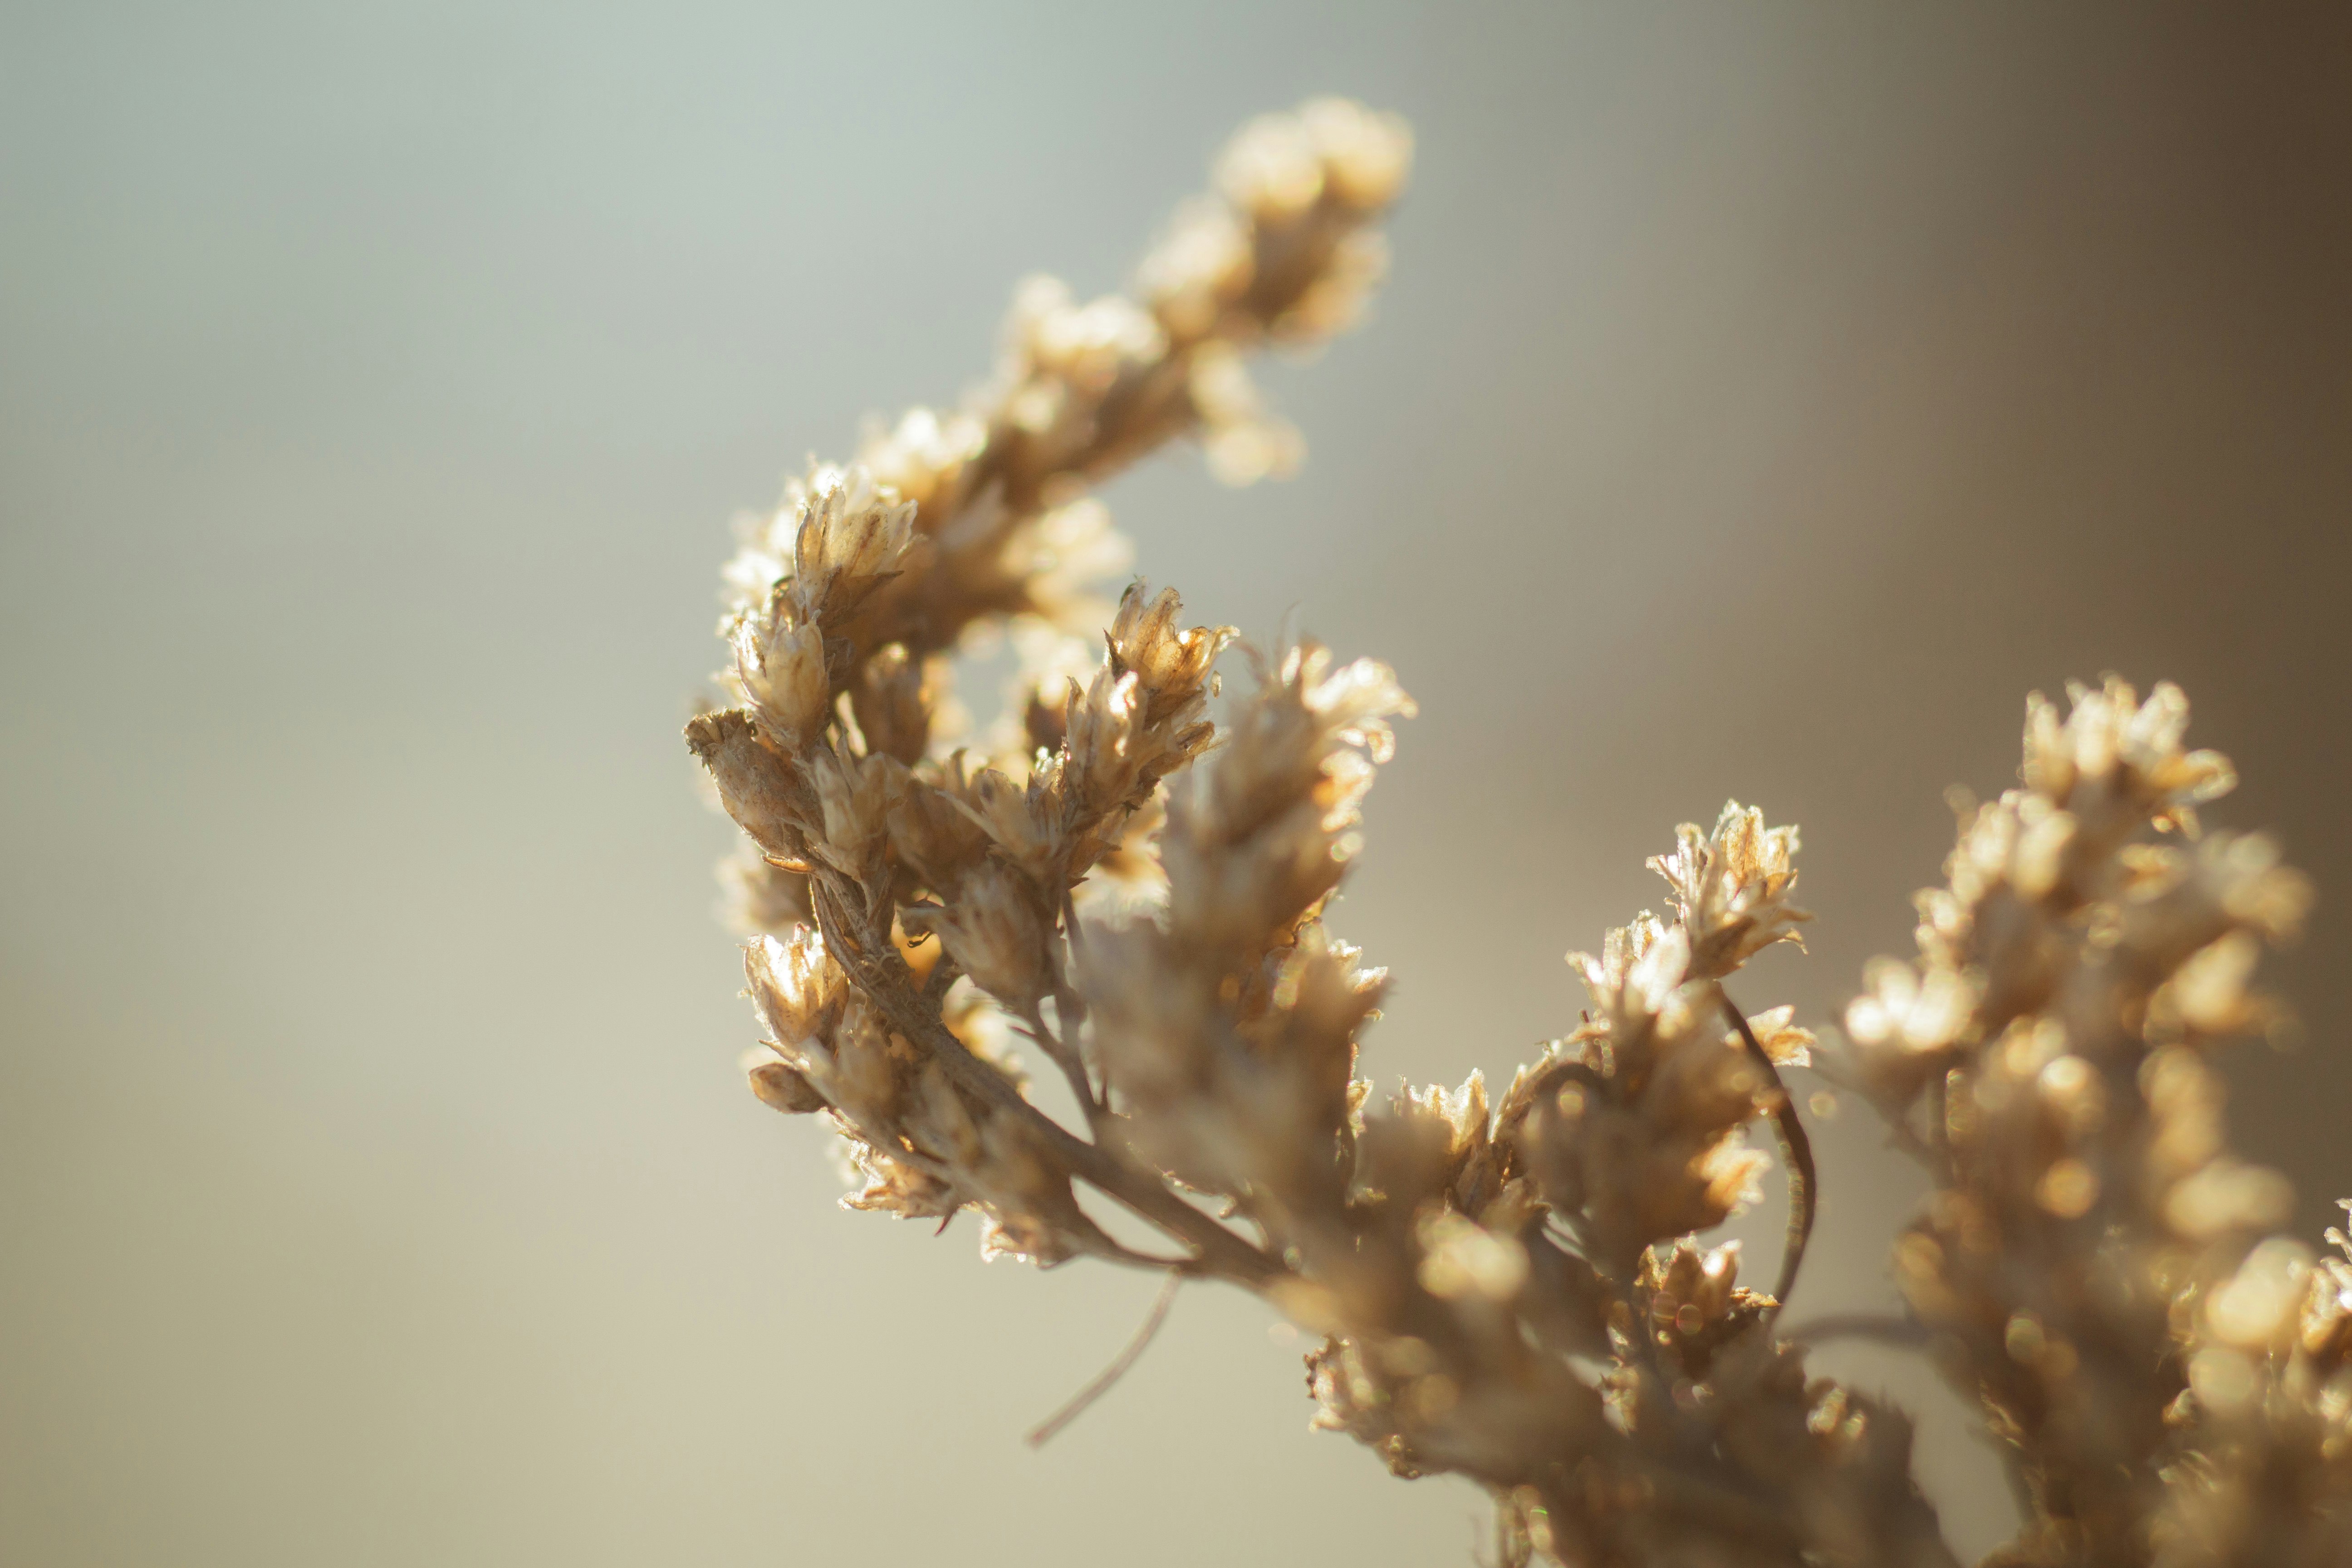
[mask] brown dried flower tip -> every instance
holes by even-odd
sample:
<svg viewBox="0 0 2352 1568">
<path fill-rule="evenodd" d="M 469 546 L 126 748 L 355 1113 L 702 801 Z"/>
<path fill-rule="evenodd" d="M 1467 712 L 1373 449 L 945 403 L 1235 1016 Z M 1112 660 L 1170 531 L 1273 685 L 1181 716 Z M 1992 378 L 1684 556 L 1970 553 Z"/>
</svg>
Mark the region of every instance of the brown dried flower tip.
<svg viewBox="0 0 2352 1568">
<path fill-rule="evenodd" d="M 1335 888 L 1359 847 L 1358 808 L 1376 764 L 1393 753 L 1394 737 L 1387 720 L 1415 710 L 1385 665 L 1363 658 L 1335 670 L 1328 649 L 1308 641 L 1287 648 L 1270 668 L 1256 658 L 1259 689 L 1234 714 L 1225 742 L 1195 791 L 1181 792 L 1171 803 L 1161 850 L 1171 883 L 1168 920 L 1171 932 L 1205 949 L 1254 956 L 1282 943 Z"/>
<path fill-rule="evenodd" d="M 1794 1023 L 1794 1005 L 1783 1005 L 1747 1017 L 1748 1027 L 1769 1059 L 1778 1066 L 1803 1067 L 1811 1064 L 1811 1052 L 1819 1042 L 1812 1031 Z M 1727 1045 L 1738 1043 L 1737 1035 L 1727 1036 Z"/>
<path fill-rule="evenodd" d="M 860 667 L 856 684 L 849 693 L 852 712 L 863 748 L 911 765 L 923 760 L 929 747 L 933 712 L 944 695 L 945 668 L 942 659 L 918 660 L 902 645 L 893 643 L 878 649 Z"/>
<path fill-rule="evenodd" d="M 1164 589 L 1155 598 L 1139 580 L 1123 594 L 1115 617 L 1105 635 L 1110 669 L 1117 678 L 1132 674 L 1147 697 L 1144 722 L 1162 726 L 1180 714 L 1190 713 L 1209 689 L 1209 672 L 1218 655 L 1238 634 L 1234 626 L 1181 628 L 1181 601 L 1173 589 Z"/>
<path fill-rule="evenodd" d="M 725 810 L 769 859 L 800 868 L 808 853 L 808 804 L 805 791 L 783 767 L 774 751 L 758 735 L 754 720 L 742 710 L 725 710 L 698 716 L 687 726 L 686 736 L 690 751 L 707 768 Z"/>
<path fill-rule="evenodd" d="M 1776 1304 L 1772 1298 L 1737 1285 L 1740 1243 L 1735 1240 L 1705 1251 L 1694 1240 L 1683 1239 L 1663 1253 L 1646 1251 L 1641 1261 L 1638 1287 L 1649 1293 L 1650 1331 L 1657 1346 L 1673 1356 L 1687 1377 L 1706 1378 L 1717 1351 L 1759 1323 Z"/>
</svg>

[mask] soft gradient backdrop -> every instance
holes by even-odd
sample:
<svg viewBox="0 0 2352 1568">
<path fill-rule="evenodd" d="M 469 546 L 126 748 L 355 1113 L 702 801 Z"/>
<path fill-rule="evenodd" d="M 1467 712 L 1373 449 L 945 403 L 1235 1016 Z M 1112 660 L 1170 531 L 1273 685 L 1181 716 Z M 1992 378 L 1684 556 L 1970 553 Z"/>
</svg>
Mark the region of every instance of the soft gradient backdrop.
<svg viewBox="0 0 2352 1568">
<path fill-rule="evenodd" d="M 0 16 L 0 1552 L 8 1568 L 956 1563 L 1047 1565 L 1467 1562 L 1484 1503 L 1456 1482 L 1397 1483 L 1345 1439 L 1307 1433 L 1296 1344 L 1238 1294 L 1193 1290 L 1126 1384 L 1041 1455 L 1018 1440 L 1125 1341 L 1153 1283 L 1100 1268 L 982 1267 L 968 1219 L 945 1237 L 842 1210 L 824 1135 L 756 1105 L 734 1068 L 753 1033 L 709 869 L 730 831 L 700 806 L 678 729 L 708 669 L 726 522 L 874 412 L 950 397 L 982 373 L 1011 286 L 1033 268 L 1108 289 L 1241 119 L 1334 89 L 1409 114 L 1422 150 L 1387 290 L 1364 331 L 1270 383 L 1313 447 L 1297 481 L 1227 494 L 1179 452 L 1110 491 L 1149 574 L 1263 637 L 1284 621 L 1391 660 L 1424 707 L 1370 803 L 1370 849 L 1336 923 L 1401 975 L 1367 1062 L 1381 1079 L 1507 1076 L 1580 1001 L 1559 955 L 1660 898 L 1640 861 L 1731 794 L 1803 824 L 1813 954 L 1773 956 L 1740 994 L 1833 1018 L 1868 954 L 1900 949 L 1948 841 L 1948 784 L 1994 792 L 2011 775 L 2024 691 L 2107 670 L 2179 680 L 2248 781 L 2221 820 L 2277 827 L 2324 892 L 2307 942 L 2278 972 L 2310 1025 L 2299 1055 L 2249 1050 L 2235 1071 L 2242 1141 L 2294 1173 L 2312 1234 L 2352 1182 L 2346 793 L 2352 459 L 2352 14 L 2340 7 L 1291 5 L 136 6 L 21 3 Z M 1830 1191 L 1798 1313 L 1886 1301 L 1882 1254 L 1913 1190 L 1853 1109 L 1822 1128 Z M 1911 1400 L 1954 1542 L 1980 1549 L 2009 1518 L 1995 1468 L 1916 1363 L 1849 1348 L 1824 1361 Z M 1746 1223 L 1758 1273 L 1777 1255 L 1778 1200 Z"/>
</svg>

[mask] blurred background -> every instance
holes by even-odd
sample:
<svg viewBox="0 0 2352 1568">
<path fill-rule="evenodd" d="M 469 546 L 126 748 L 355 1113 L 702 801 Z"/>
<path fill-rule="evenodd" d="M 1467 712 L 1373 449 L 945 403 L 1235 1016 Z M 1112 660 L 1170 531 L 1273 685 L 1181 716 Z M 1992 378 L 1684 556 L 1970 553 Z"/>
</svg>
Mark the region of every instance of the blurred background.
<svg viewBox="0 0 2352 1568">
<path fill-rule="evenodd" d="M 1812 954 L 1775 953 L 1740 995 L 1833 1019 L 1869 954 L 1908 948 L 1910 889 L 1937 879 L 1954 782 L 1990 795 L 2012 777 L 2023 694 L 2107 670 L 2180 682 L 2247 782 L 2217 819 L 2276 828 L 2323 892 L 2306 942 L 2273 970 L 2308 1024 L 2295 1055 L 2248 1047 L 2233 1067 L 2240 1141 L 2295 1177 L 2312 1237 L 2347 1192 L 2347 588 L 2352 588 L 2352 15 L 2339 7 L 1298 5 L 7 6 L 0 40 L 0 1563 L 71 1565 L 786 1564 L 843 1558 L 1041 1564 L 1468 1562 L 1486 1509 L 1458 1482 L 1398 1483 L 1345 1438 L 1307 1433 L 1296 1342 L 1238 1293 L 1192 1289 L 1128 1381 L 1042 1454 L 1019 1439 L 1125 1342 L 1154 1284 L 1100 1268 L 982 1267 L 969 1218 L 944 1237 L 841 1210 L 826 1136 L 755 1104 L 734 1065 L 755 1035 L 709 870 L 730 830 L 701 806 L 678 730 L 709 671 L 727 522 L 876 413 L 950 398 L 982 374 L 1013 282 L 1035 268 L 1108 289 L 1244 117 L 1336 90 L 1408 114 L 1421 146 L 1390 284 L 1363 331 L 1268 381 L 1312 454 L 1294 482 L 1226 493 L 1178 452 L 1108 492 L 1147 574 L 1263 638 L 1284 620 L 1393 664 L 1423 707 L 1370 801 L 1368 853 L 1334 923 L 1400 977 L 1366 1061 L 1381 1080 L 1507 1077 L 1581 1001 L 1559 955 L 1662 898 L 1641 861 L 1732 795 L 1803 825 Z M 1887 1303 L 1883 1255 L 1915 1191 L 1855 1107 L 1821 1125 L 1828 1197 L 1797 1315 Z M 1821 1362 L 1909 1403 L 1955 1544 L 1981 1550 L 2011 1517 L 1993 1464 L 1915 1361 L 1843 1346 Z M 1778 1258 L 1778 1199 L 1745 1221 L 1753 1274 Z"/>
</svg>

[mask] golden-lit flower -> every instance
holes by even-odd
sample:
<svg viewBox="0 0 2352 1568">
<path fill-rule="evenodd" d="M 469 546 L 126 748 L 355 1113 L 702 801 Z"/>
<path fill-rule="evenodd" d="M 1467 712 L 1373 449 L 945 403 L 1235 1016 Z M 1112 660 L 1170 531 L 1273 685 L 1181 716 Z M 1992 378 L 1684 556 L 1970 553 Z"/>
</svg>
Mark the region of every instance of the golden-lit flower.
<svg viewBox="0 0 2352 1568">
<path fill-rule="evenodd" d="M 1712 832 L 1704 834 L 1695 824 L 1677 827 L 1678 848 L 1648 863 L 1669 885 L 1690 946 L 1690 974 L 1698 979 L 1722 979 L 1764 948 L 1780 942 L 1802 942 L 1796 927 L 1812 917 L 1786 900 L 1798 878 L 1792 860 L 1800 843 L 1795 826 L 1766 828 L 1761 810 L 1726 804 Z"/>
</svg>

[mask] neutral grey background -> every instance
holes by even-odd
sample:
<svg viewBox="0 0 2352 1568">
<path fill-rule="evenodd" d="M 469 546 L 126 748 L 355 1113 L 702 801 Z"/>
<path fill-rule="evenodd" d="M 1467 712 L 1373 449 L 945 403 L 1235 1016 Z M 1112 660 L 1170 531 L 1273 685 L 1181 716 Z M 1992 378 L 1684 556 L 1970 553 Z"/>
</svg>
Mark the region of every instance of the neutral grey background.
<svg viewBox="0 0 2352 1568">
<path fill-rule="evenodd" d="M 2352 1181 L 2347 1124 L 2346 501 L 2352 481 L 2352 19 L 2339 7 L 1289 5 L 142 7 L 16 3 L 0 17 L 0 1563 L 73 1565 L 786 1564 L 845 1558 L 1037 1564 L 1466 1562 L 1483 1504 L 1455 1482 L 1398 1483 L 1344 1439 L 1307 1434 L 1297 1354 L 1248 1300 L 1199 1289 L 1118 1393 L 1041 1455 L 1018 1438 L 1123 1342 L 1152 1285 L 1100 1268 L 982 1268 L 969 1221 L 945 1237 L 843 1211 L 821 1133 L 756 1106 L 733 1065 L 753 1036 L 709 873 L 729 834 L 700 808 L 677 730 L 707 670 L 726 521 L 875 412 L 951 397 L 983 370 L 1010 287 L 1034 268 L 1108 289 L 1242 118 L 1334 89 L 1408 113 L 1422 142 L 1391 283 L 1363 332 L 1269 382 L 1313 446 L 1297 481 L 1228 494 L 1179 453 L 1111 490 L 1147 574 L 1263 637 L 1288 614 L 1345 651 L 1386 657 L 1424 706 L 1370 804 L 1370 849 L 1337 923 L 1401 976 L 1367 1060 L 1381 1079 L 1504 1076 L 1580 1005 L 1560 954 L 1659 898 L 1640 860 L 1732 794 L 1803 824 L 1813 956 L 1774 955 L 1739 990 L 1832 1018 L 1870 952 L 1900 950 L 1948 839 L 1948 783 L 1996 791 L 2011 773 L 2023 692 L 2106 669 L 2180 680 L 2249 781 L 2222 820 L 2276 826 L 2324 890 L 2308 942 L 2279 971 L 2310 1024 L 2301 1054 L 2240 1063 L 2242 1140 L 2296 1176 L 2310 1233 Z M 1909 1191 L 1853 1110 L 1823 1128 L 1831 1190 L 1800 1313 L 1885 1300 L 1881 1258 Z M 1955 1542 L 1989 1544 L 2009 1506 L 1949 1401 L 1898 1356 L 1827 1359 L 1913 1401 Z M 1746 1222 L 1756 1273 L 1777 1254 L 1778 1203 Z"/>
</svg>

